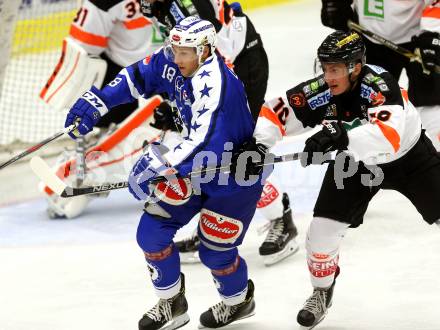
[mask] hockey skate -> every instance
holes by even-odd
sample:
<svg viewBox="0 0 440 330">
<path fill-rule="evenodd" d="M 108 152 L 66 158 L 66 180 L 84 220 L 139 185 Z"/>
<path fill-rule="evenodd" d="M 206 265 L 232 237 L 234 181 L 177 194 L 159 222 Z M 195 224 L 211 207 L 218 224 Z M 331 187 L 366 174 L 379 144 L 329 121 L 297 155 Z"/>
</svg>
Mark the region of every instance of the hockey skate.
<svg viewBox="0 0 440 330">
<path fill-rule="evenodd" d="M 250 317 L 255 314 L 254 287 L 253 281 L 248 280 L 248 289 L 247 294 L 245 300 L 241 303 L 233 306 L 229 306 L 221 302 L 215 305 L 210 308 L 205 312 L 201 314 L 200 318 L 200 322 L 199 329 L 208 328 L 219 328 L 227 325 L 238 320 Z"/>
<path fill-rule="evenodd" d="M 297 228 L 293 222 L 292 215 L 288 195 L 284 192 L 282 201 L 284 208 L 282 217 L 271 220 L 269 230 L 265 240 L 258 250 L 263 259 L 264 263 L 267 266 L 274 264 L 295 253 L 300 249 L 295 239 L 298 234 Z"/>
<path fill-rule="evenodd" d="M 309 330 L 314 328 L 317 325 L 323 320 L 327 313 L 328 308 L 330 308 L 332 304 L 332 300 L 336 277 L 338 276 L 339 272 L 339 267 L 337 268 L 335 279 L 332 285 L 328 288 L 314 288 L 312 295 L 307 299 L 305 303 L 303 308 L 299 311 L 297 317 L 297 321 L 300 325 Z"/>
<path fill-rule="evenodd" d="M 189 322 L 189 317 L 187 313 L 188 307 L 187 301 L 185 297 L 185 281 L 183 273 L 181 275 L 181 288 L 178 294 L 171 298 L 167 299 L 159 299 L 158 303 L 142 317 L 138 324 L 140 330 L 171 330 L 180 328 Z"/>
<path fill-rule="evenodd" d="M 200 263 L 200 257 L 199 259 L 198 249 L 200 244 L 200 240 L 198 236 L 197 229 L 196 229 L 193 234 L 189 237 L 180 241 L 174 243 L 177 248 L 178 248 L 180 256 L 181 262 L 185 264 Z"/>
</svg>

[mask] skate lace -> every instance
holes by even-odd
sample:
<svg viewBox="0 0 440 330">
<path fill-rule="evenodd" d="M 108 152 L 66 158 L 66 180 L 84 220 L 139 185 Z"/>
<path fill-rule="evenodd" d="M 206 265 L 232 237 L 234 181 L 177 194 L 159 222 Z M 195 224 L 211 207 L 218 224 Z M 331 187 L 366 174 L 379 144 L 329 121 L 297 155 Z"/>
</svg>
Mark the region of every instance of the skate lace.
<svg viewBox="0 0 440 330">
<path fill-rule="evenodd" d="M 282 219 L 280 218 L 276 218 L 278 219 L 271 220 L 269 230 L 268 228 L 268 233 L 264 242 L 268 243 L 272 243 L 277 241 L 279 237 L 283 234 L 284 227 L 284 223 Z"/>
<path fill-rule="evenodd" d="M 212 313 L 216 322 L 219 323 L 226 323 L 229 319 L 229 317 L 233 315 L 237 307 L 233 306 L 229 306 L 221 302 L 211 307 Z"/>
<path fill-rule="evenodd" d="M 322 313 L 326 310 L 326 304 L 327 292 L 323 290 L 314 290 L 314 291 L 312 295 L 306 302 L 303 309 L 307 310 L 315 315 Z"/>
<path fill-rule="evenodd" d="M 172 319 L 172 315 L 171 304 L 167 299 L 160 299 L 158 303 L 151 309 L 146 313 L 148 317 L 156 322 L 161 321 L 163 317 L 164 317 L 166 321 L 170 321 Z"/>
</svg>

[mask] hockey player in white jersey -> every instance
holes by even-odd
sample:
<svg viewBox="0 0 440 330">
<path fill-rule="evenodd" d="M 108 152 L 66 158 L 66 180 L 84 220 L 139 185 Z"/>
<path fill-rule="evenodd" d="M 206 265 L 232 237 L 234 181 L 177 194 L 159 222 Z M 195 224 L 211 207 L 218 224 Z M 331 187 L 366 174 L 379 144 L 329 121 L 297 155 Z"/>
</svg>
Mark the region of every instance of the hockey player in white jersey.
<svg viewBox="0 0 440 330">
<path fill-rule="evenodd" d="M 176 107 L 181 131 L 178 143 L 170 144 L 150 144 L 146 152 L 138 159 L 128 178 L 130 192 L 137 200 L 145 200 L 145 206 L 137 231 L 137 240 L 144 253 L 156 293 L 159 299 L 158 303 L 139 320 L 139 330 L 174 329 L 179 328 L 188 322 L 184 277 L 180 270 L 179 253 L 173 242 L 176 231 L 185 225 L 196 215 L 200 213 L 198 232 L 201 243 L 199 250 L 201 260 L 210 270 L 222 301 L 200 315 L 200 322 L 203 327 L 218 328 L 240 319 L 253 315 L 255 306 L 252 281 L 248 279 L 246 262 L 238 253 L 237 247 L 242 241 L 254 214 L 263 187 L 261 175 L 246 184 L 232 176 L 218 173 L 210 177 L 190 180 L 186 178 L 190 172 L 205 165 L 208 157 L 210 165 L 218 165 L 230 162 L 232 154 L 238 151 L 240 146 L 252 138 L 255 125 L 248 106 L 243 84 L 215 53 L 216 31 L 210 22 L 191 16 L 181 21 L 171 30 L 167 44 L 150 58 L 135 63 L 122 70 L 113 81 L 100 90 L 93 87 L 74 104 L 67 115 L 65 127 L 79 121 L 78 130 L 80 134 L 88 134 L 103 115 L 119 104 L 129 102 L 140 97 L 149 97 L 154 94 L 166 92 Z M 176 176 L 168 181 L 154 184 L 152 179 L 165 174 Z"/>
<path fill-rule="evenodd" d="M 405 57 L 367 37 L 365 41 L 367 52 L 367 62 L 383 67 L 388 71 L 398 80 L 404 67 L 409 81 L 408 91 L 410 100 L 419 110 L 424 128 L 432 139 L 435 147 L 440 151 L 440 93 L 433 92 L 440 90 L 440 73 L 435 73 L 434 65 L 440 65 L 440 2 L 436 0 L 413 0 L 405 1 L 391 0 L 387 1 L 379 0 L 322 0 L 321 18 L 324 25 L 336 29 L 347 30 L 347 20 L 357 17 L 361 25 L 372 32 L 382 36 L 388 40 L 411 51 L 419 51 L 423 62 L 423 66 L 430 71 L 430 74 L 423 73 L 423 67 L 417 62 L 411 62 Z"/>
<path fill-rule="evenodd" d="M 261 38 L 250 19 L 243 11 L 239 3 L 235 2 L 231 4 L 223 0 L 190 0 L 186 1 L 168 0 L 141 0 L 142 10 L 148 19 L 155 20 L 168 31 L 181 19 L 190 15 L 196 15 L 211 22 L 215 26 L 218 36 L 217 48 L 227 64 L 232 67 L 237 75 L 244 84 L 249 104 L 253 117 L 257 119 L 264 101 L 267 85 L 269 69 L 267 56 Z M 275 176 L 271 176 L 266 182 L 261 198 L 256 207 L 270 223 L 264 228 L 268 229 L 267 235 L 259 250 L 265 264 L 270 265 L 282 260 L 298 251 L 298 245 L 295 239 L 298 233 L 292 218 L 292 212 L 288 195 L 282 191 L 282 187 Z M 176 243 L 182 255 L 182 260 L 189 262 L 198 262 L 197 250 L 200 243 L 196 233 L 190 237 Z M 156 123 L 154 127 L 167 129 L 173 127 L 172 111 L 164 105 L 155 112 Z"/>
<path fill-rule="evenodd" d="M 61 58 L 52 75 L 40 93 L 42 99 L 57 110 L 67 108 L 85 91 L 93 85 L 98 87 L 111 81 L 122 68 L 150 55 L 163 44 L 163 38 L 154 26 L 152 21 L 142 15 L 138 2 L 134 0 L 83 0 L 77 13 L 71 24 L 68 37 L 64 38 Z M 98 144 L 79 142 L 75 151 L 65 153 L 59 157 L 59 161 L 55 167 L 58 174 L 61 178 L 74 184 L 80 184 L 85 180 L 89 184 L 98 179 L 111 182 L 112 176 L 123 173 L 122 163 L 126 156 L 141 149 L 142 141 L 136 137 L 137 142 L 126 148 L 125 143 L 130 140 L 129 135 L 141 126 L 147 128 L 145 121 L 151 114 L 154 103 L 138 110 L 138 101 L 119 106 L 120 111 L 115 111 L 103 117 L 96 126 L 105 132 L 111 126 L 111 130 L 99 140 Z M 107 196 L 108 194 L 101 195 L 81 196 L 69 199 L 58 198 L 47 186 L 43 190 L 48 202 L 48 215 L 52 218 L 75 217 L 82 213 L 91 199 L 98 196 Z M 149 135 L 143 138 L 152 138 L 158 133 L 150 128 Z M 106 155 L 99 160 L 95 159 L 98 152 Z M 96 167 L 93 174 L 88 169 Z M 113 125 L 123 123 L 117 127 Z"/>
<path fill-rule="evenodd" d="M 297 315 L 298 324 L 310 328 L 316 326 L 325 316 L 332 303 L 335 280 L 339 273 L 339 246 L 349 227 L 354 228 L 360 226 L 370 201 L 380 189 L 393 189 L 407 197 L 428 224 L 440 224 L 440 157 L 422 128 L 419 114 L 408 98 L 406 91 L 400 88 L 392 75 L 381 67 L 365 64 L 365 47 L 359 34 L 336 31 L 328 36 L 318 48 L 318 63 L 324 72 L 315 78 L 302 83 L 287 91 L 286 95 L 291 111 L 283 123 L 270 113 L 270 107 L 259 118 L 254 135 L 258 142 L 267 147 L 271 146 L 284 135 L 297 131 L 299 122 L 305 127 L 314 127 L 322 123 L 322 129 L 306 140 L 304 150 L 303 165 L 320 164 L 324 161 L 323 153 L 338 151 L 336 161 L 328 166 L 314 210 L 313 219 L 309 227 L 306 240 L 307 262 L 314 291 Z"/>
</svg>

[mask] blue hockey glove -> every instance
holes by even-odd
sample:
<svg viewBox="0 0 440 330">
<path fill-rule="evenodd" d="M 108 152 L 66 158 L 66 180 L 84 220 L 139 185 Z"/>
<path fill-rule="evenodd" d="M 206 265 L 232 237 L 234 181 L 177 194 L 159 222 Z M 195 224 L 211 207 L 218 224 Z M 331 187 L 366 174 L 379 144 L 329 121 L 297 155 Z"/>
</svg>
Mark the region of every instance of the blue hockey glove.
<svg viewBox="0 0 440 330">
<path fill-rule="evenodd" d="M 76 139 L 78 135 L 77 130 L 81 136 L 90 132 L 100 119 L 104 115 L 109 111 L 103 99 L 101 91 L 96 88 L 93 85 L 90 90 L 84 93 L 74 104 L 68 112 L 65 123 L 65 127 L 68 127 L 79 121 L 78 129 L 68 134 L 74 139 Z"/>
<path fill-rule="evenodd" d="M 159 144 L 153 143 L 149 145 L 148 151 L 136 162 L 128 179 L 130 193 L 138 200 L 144 200 L 148 199 L 152 202 L 161 200 L 172 205 L 180 205 L 186 203 L 192 194 L 192 188 L 189 179 L 184 179 L 178 178 L 178 174 L 176 170 L 168 164 L 166 160 L 163 156 L 164 152 Z M 151 183 L 152 180 L 161 175 L 165 176 L 170 180 L 154 184 Z"/>
</svg>

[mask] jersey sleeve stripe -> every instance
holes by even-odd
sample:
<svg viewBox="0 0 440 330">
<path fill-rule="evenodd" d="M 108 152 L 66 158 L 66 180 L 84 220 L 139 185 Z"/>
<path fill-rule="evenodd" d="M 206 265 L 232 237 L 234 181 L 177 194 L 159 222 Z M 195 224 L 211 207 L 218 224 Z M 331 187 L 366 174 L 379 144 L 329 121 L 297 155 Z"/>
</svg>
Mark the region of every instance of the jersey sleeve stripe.
<svg viewBox="0 0 440 330">
<path fill-rule="evenodd" d="M 393 128 L 392 127 L 385 124 L 381 121 L 377 119 L 374 123 L 378 126 L 385 137 L 391 144 L 393 148 L 396 153 L 400 148 L 400 137 L 397 131 Z"/>
<path fill-rule="evenodd" d="M 407 103 L 409 102 L 409 98 L 407 90 L 406 90 L 402 88 L 401 89 L 401 94 L 405 102 Z"/>
<path fill-rule="evenodd" d="M 132 97 L 135 98 L 135 99 L 140 97 L 140 94 L 136 88 L 135 84 L 133 82 L 127 69 L 125 68 L 121 70 L 120 74 L 124 76 L 126 80 L 126 82 L 128 86 Z"/>
<path fill-rule="evenodd" d="M 152 23 L 144 17 L 140 17 L 138 18 L 133 20 L 125 21 L 123 23 L 126 29 L 131 30 L 142 28 L 146 26 L 151 25 Z"/>
<path fill-rule="evenodd" d="M 102 36 L 90 33 L 83 30 L 82 30 L 74 25 L 71 25 L 69 34 L 75 39 L 83 43 L 94 46 L 105 48 L 107 47 L 108 39 L 107 37 Z"/>
<path fill-rule="evenodd" d="M 264 106 L 262 106 L 259 116 L 260 117 L 264 117 L 277 126 L 283 136 L 286 135 L 285 129 L 284 128 L 277 115 L 270 109 Z"/>
<path fill-rule="evenodd" d="M 440 7 L 428 7 L 423 11 L 422 16 L 424 18 L 430 17 L 432 18 L 436 18 L 440 19 Z"/>
</svg>

